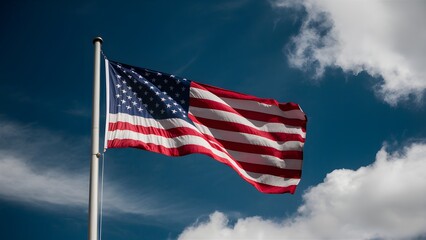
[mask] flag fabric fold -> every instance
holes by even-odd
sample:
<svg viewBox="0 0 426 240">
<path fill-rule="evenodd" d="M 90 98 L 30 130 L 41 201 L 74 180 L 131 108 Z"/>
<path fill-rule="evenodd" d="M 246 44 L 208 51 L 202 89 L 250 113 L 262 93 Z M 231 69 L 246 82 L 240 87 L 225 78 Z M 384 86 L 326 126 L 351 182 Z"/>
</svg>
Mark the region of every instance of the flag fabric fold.
<svg viewBox="0 0 426 240">
<path fill-rule="evenodd" d="M 301 177 L 304 144 L 306 136 L 306 116 L 298 104 L 292 103 L 279 103 L 272 99 L 260 98 L 203 84 L 170 74 L 106 60 L 107 82 L 107 121 L 105 141 L 106 148 L 138 148 L 171 156 L 181 156 L 194 153 L 204 154 L 231 167 L 245 180 L 264 193 L 294 193 Z"/>
</svg>

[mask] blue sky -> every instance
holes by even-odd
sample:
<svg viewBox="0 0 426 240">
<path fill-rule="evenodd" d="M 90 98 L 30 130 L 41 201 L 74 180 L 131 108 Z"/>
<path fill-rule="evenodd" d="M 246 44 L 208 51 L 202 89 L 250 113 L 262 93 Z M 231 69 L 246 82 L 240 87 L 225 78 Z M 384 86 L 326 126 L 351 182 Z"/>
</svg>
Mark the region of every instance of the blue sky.
<svg viewBox="0 0 426 240">
<path fill-rule="evenodd" d="M 87 235 L 87 219 L 90 149 L 91 100 L 93 69 L 93 37 L 100 36 L 104 39 L 103 50 L 109 59 L 174 74 L 227 89 L 286 102 L 290 101 L 299 103 L 308 116 L 307 140 L 305 146 L 302 179 L 295 194 L 269 195 L 260 193 L 228 167 L 202 155 L 172 158 L 136 149 L 110 149 L 105 155 L 105 179 L 102 239 L 349 239 L 426 238 L 426 143 L 426 115 L 424 95 L 426 87 L 426 31 L 419 24 L 425 21 L 426 4 L 421 1 L 402 2 L 398 1 L 284 1 L 236 0 L 232 1 L 74 1 L 66 3 L 45 1 L 17 1 L 4 3 L 0 11 L 1 26 L 0 137 L 0 233 L 2 239 L 84 239 Z M 100 112 L 106 112 L 103 103 Z"/>
</svg>

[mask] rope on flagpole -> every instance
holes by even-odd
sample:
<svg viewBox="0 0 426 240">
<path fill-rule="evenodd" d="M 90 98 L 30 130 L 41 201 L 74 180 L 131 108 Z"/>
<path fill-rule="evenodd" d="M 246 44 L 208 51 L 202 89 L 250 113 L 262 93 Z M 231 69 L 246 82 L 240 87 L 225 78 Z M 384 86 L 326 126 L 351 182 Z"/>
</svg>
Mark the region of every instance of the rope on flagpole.
<svg viewBox="0 0 426 240">
<path fill-rule="evenodd" d="M 101 181 L 100 192 L 99 203 L 100 207 L 99 212 L 99 240 L 103 239 L 102 238 L 102 232 L 103 214 L 103 200 L 104 182 L 104 171 L 105 159 L 105 155 L 103 152 L 101 155 Z"/>
</svg>

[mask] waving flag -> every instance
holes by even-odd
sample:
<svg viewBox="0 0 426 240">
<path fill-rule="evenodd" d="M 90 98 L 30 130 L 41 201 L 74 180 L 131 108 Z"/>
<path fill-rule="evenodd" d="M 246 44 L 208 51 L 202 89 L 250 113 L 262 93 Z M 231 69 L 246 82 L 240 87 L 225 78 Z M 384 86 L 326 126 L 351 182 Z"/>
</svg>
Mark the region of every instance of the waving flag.
<svg viewBox="0 0 426 240">
<path fill-rule="evenodd" d="M 181 156 L 193 153 L 202 153 L 233 168 L 241 177 L 253 185 L 260 191 L 266 193 L 294 193 L 301 176 L 303 149 L 306 133 L 306 117 L 299 105 L 292 103 L 279 103 L 274 100 L 255 97 L 199 83 L 177 76 L 106 60 L 107 76 L 107 96 L 109 100 L 105 143 L 106 148 L 124 148 L 129 147 L 138 148 L 171 156 Z"/>
</svg>

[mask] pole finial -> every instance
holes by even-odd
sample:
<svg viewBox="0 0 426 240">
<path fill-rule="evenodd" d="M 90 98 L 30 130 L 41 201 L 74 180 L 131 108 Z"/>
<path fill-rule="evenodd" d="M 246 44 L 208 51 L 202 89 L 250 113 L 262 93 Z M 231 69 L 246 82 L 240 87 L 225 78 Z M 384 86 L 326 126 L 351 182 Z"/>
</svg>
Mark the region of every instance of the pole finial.
<svg viewBox="0 0 426 240">
<path fill-rule="evenodd" d="M 95 42 L 100 42 L 102 44 L 103 43 L 103 39 L 100 37 L 95 37 L 93 40 L 93 44 L 97 43 Z"/>
</svg>

